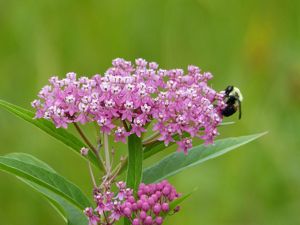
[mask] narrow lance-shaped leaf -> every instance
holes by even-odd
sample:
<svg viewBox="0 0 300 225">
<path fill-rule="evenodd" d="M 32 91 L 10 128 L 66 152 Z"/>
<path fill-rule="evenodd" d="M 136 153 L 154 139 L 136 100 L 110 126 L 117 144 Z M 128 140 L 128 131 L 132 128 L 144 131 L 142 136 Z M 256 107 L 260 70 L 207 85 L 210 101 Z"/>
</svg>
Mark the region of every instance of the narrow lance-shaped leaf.
<svg viewBox="0 0 300 225">
<path fill-rule="evenodd" d="M 169 208 L 170 208 L 170 212 L 174 211 L 178 205 L 179 207 L 181 203 L 190 197 L 191 197 L 192 194 L 196 191 L 197 191 L 198 188 L 193 188 L 195 189 L 190 192 L 181 196 L 177 199 L 170 203 Z M 163 217 L 169 216 L 168 215 L 168 214 L 164 214 Z"/>
<path fill-rule="evenodd" d="M 230 151 L 238 147 L 248 143 L 266 134 L 266 132 L 252 135 L 237 137 L 228 138 L 215 141 L 213 145 L 204 146 L 206 145 L 201 145 L 193 147 L 188 153 L 189 154 L 185 156 L 183 152 L 175 152 L 167 156 L 157 163 L 150 167 L 145 169 L 143 173 L 143 183 L 153 183 L 174 175 L 188 168 L 202 163 L 207 160 L 217 157 Z"/>
<path fill-rule="evenodd" d="M 143 154 L 142 143 L 141 138 L 140 138 L 134 134 L 133 134 L 128 137 L 128 160 L 127 169 L 126 180 L 126 184 L 128 188 L 132 188 L 134 190 L 135 194 L 137 190 L 142 178 L 142 172 Z M 124 218 L 124 225 L 131 225 L 130 221 L 126 218 Z"/>
<path fill-rule="evenodd" d="M 80 209 L 69 202 L 57 194 L 40 185 L 36 184 L 32 182 L 21 179 L 22 181 L 30 186 L 34 189 L 42 194 L 51 204 L 59 213 L 67 223 L 69 225 L 87 225 L 88 221 L 86 217 L 83 212 L 83 209 Z"/>
<path fill-rule="evenodd" d="M 72 134 L 66 131 L 65 129 L 61 128 L 56 128 L 53 123 L 45 119 L 34 119 L 35 114 L 33 112 L 23 108 L 7 102 L 2 100 L 0 100 L 0 106 L 2 107 L 11 113 L 21 118 L 39 128 L 51 136 L 65 144 L 77 153 L 81 154 L 80 153 L 81 148 L 86 146 L 82 141 Z M 88 158 L 95 166 L 99 167 L 96 157 L 91 150 L 86 158 L 85 156 L 84 159 Z"/>
<path fill-rule="evenodd" d="M 42 187 L 46 190 L 59 196 L 67 202 L 77 208 L 82 209 L 90 205 L 90 203 L 86 196 L 82 193 L 80 189 L 75 185 L 49 168 L 42 167 L 40 163 L 37 167 L 36 162 L 32 156 L 17 155 L 0 156 L 0 169 L 13 174 L 20 178 L 33 183 Z"/>
<path fill-rule="evenodd" d="M 175 144 L 175 142 L 172 142 L 167 146 L 166 147 L 163 141 L 156 141 L 148 145 L 144 148 L 144 159 L 146 159 L 159 152 L 160 152 L 168 147 L 169 147 Z M 234 122 L 222 122 L 224 123 L 220 124 L 220 127 L 234 124 Z M 173 136 L 174 140 L 177 141 L 179 140 L 179 136 L 178 134 Z M 186 133 L 185 135 L 184 133 L 183 137 L 187 137 Z"/>
<path fill-rule="evenodd" d="M 53 192 L 42 186 L 35 183 L 19 177 L 20 180 L 27 184 L 35 190 L 43 195 L 50 203 L 59 213 L 69 225 L 83 225 L 88 223 L 86 216 L 83 214 L 83 210 L 75 206 L 67 201 L 59 195 Z M 51 172 L 55 173 L 57 172 L 48 165 L 42 161 L 30 155 L 22 153 L 12 153 L 5 156 L 23 161 L 28 163 L 45 169 Z"/>
<path fill-rule="evenodd" d="M 144 160 L 164 150 L 169 147 L 173 146 L 175 143 L 176 142 L 172 142 L 167 146 L 166 147 L 163 141 L 156 141 L 144 147 L 143 148 L 143 158 Z M 127 168 L 128 163 L 128 159 L 124 159 L 126 160 L 124 161 L 121 169 L 119 173 L 120 174 L 122 174 Z M 225 122 L 220 125 L 220 126 L 224 126 L 234 124 L 234 122 Z M 177 135 L 176 134 L 173 138 L 176 140 L 179 140 L 179 136 Z"/>
<path fill-rule="evenodd" d="M 128 137 L 128 161 L 127 174 L 126 181 L 127 187 L 131 188 L 135 191 L 136 191 L 141 181 L 142 177 L 142 170 L 143 154 L 142 143 L 140 138 L 134 134 L 133 134 Z"/>
<path fill-rule="evenodd" d="M 58 194 L 48 189 L 43 186 L 33 182 L 21 177 L 17 176 L 20 180 L 27 184 L 40 193 L 50 202 L 53 207 L 57 209 L 57 210 L 63 217 L 68 224 L 69 225 L 82 225 L 87 224 L 87 219 L 83 213 L 82 209 L 80 209 L 72 203 L 71 203 Z M 32 165 L 45 169 L 52 173 L 56 173 L 52 168 L 45 163 L 30 155 L 22 153 L 13 153 L 5 156 L 6 157 L 12 159 L 18 160 L 26 163 Z"/>
</svg>

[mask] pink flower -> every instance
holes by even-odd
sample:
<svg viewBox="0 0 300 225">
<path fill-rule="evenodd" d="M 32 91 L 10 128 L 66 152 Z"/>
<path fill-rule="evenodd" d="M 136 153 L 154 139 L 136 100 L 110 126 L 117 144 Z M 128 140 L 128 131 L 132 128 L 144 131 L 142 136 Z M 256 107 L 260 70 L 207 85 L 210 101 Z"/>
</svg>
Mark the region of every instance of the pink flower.
<svg viewBox="0 0 300 225">
<path fill-rule="evenodd" d="M 192 149 L 192 139 L 188 138 L 186 138 L 182 139 L 183 140 L 177 142 L 178 146 L 178 151 L 182 151 L 186 154 L 188 154 L 188 151 L 191 147 Z"/>
<path fill-rule="evenodd" d="M 117 127 L 115 131 L 115 142 L 119 142 L 120 141 L 124 143 L 126 143 L 126 137 L 130 135 L 129 134 L 128 131 L 127 133 L 124 127 Z"/>
<path fill-rule="evenodd" d="M 153 129 L 161 133 L 159 139 L 167 145 L 176 140 L 180 150 L 187 152 L 191 145 L 186 143 L 185 137 L 192 138 L 196 137 L 203 139 L 206 144 L 212 143 L 218 134 L 217 127 L 222 121 L 221 111 L 226 105 L 223 100 L 224 92 L 218 92 L 211 88 L 208 82 L 212 78 L 212 74 L 208 72 L 202 72 L 198 67 L 190 65 L 186 73 L 181 69 L 174 69 L 166 70 L 158 68 L 158 64 L 154 62 L 149 63 L 145 60 L 140 58 L 135 60 L 135 64 L 117 57 L 112 63 L 112 67 L 106 70 L 104 76 L 96 75 L 90 78 L 82 77 L 77 78 L 74 72 L 69 73 L 62 80 L 55 76 L 49 78 L 49 84 L 42 88 L 38 95 L 39 99 L 32 102 L 32 106 L 36 109 L 36 118 L 44 118 L 53 121 L 56 127 L 67 128 L 68 124 L 76 122 L 83 124 L 96 121 L 99 125 L 102 132 L 115 135 L 115 141 L 125 142 L 128 135 L 135 134 L 140 137 L 145 132 L 148 125 L 153 122 Z M 128 124 L 128 127 L 123 127 L 122 124 Z"/>
<path fill-rule="evenodd" d="M 97 122 L 100 127 L 101 131 L 105 133 L 110 134 L 110 132 L 115 126 L 116 125 L 112 124 L 111 119 L 104 117 L 101 116 L 98 120 Z"/>
<path fill-rule="evenodd" d="M 84 211 L 90 221 L 90 225 L 96 225 L 105 213 L 105 225 L 109 224 L 113 224 L 120 219 L 125 217 L 132 221 L 132 224 L 139 225 L 159 225 L 163 223 L 162 215 L 166 215 L 171 212 L 170 204 L 180 196 L 180 195 L 172 185 L 168 181 L 164 180 L 156 184 L 140 184 L 137 198 L 133 194 L 133 190 L 126 188 L 126 184 L 121 181 L 116 184 L 118 190 L 116 193 L 110 192 L 99 193 L 99 191 L 94 195 L 95 202 L 97 206 L 95 210 L 95 215 L 92 208 L 88 208 Z M 175 213 L 179 211 L 179 205 L 172 212 Z"/>
<path fill-rule="evenodd" d="M 131 133 L 135 133 L 138 137 L 141 137 L 141 133 L 146 131 L 147 130 L 143 127 L 145 124 L 145 120 L 141 118 L 136 118 L 135 120 L 134 118 L 134 123 L 132 124 L 132 128 Z"/>
<path fill-rule="evenodd" d="M 98 223 L 100 220 L 100 218 L 98 216 L 94 215 L 93 210 L 90 206 L 88 209 L 87 207 L 84 211 L 85 215 L 87 216 L 89 221 L 89 225 L 98 225 Z"/>
</svg>

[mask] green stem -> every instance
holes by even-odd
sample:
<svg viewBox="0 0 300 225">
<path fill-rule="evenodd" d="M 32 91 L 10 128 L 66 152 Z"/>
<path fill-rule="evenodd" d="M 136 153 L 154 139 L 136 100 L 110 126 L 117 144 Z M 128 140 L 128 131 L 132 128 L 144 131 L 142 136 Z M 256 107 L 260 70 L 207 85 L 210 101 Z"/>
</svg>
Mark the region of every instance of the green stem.
<svg viewBox="0 0 300 225">
<path fill-rule="evenodd" d="M 89 171 L 93 185 L 94 188 L 97 188 L 97 184 L 95 178 L 91 165 L 91 164 L 89 161 L 88 164 Z"/>
<path fill-rule="evenodd" d="M 150 136 L 145 140 L 143 142 L 143 146 L 146 146 L 155 142 L 156 140 L 157 142 L 157 138 L 160 136 L 160 132 L 156 132 Z"/>
<path fill-rule="evenodd" d="M 93 123 L 94 125 L 96 135 L 97 143 L 98 146 L 101 146 L 101 135 L 99 134 L 101 134 L 99 125 L 95 122 Z"/>
<path fill-rule="evenodd" d="M 110 157 L 109 146 L 108 135 L 104 133 L 104 146 L 105 158 L 105 162 L 107 174 L 107 177 L 111 176 L 110 175 L 111 170 Z"/>
<path fill-rule="evenodd" d="M 85 135 L 81 129 L 78 124 L 74 123 L 73 123 L 77 131 L 84 141 L 92 151 L 95 155 L 97 158 L 97 160 L 99 164 L 101 170 L 104 170 L 104 166 L 99 154 L 95 147 L 94 147 Z"/>
</svg>

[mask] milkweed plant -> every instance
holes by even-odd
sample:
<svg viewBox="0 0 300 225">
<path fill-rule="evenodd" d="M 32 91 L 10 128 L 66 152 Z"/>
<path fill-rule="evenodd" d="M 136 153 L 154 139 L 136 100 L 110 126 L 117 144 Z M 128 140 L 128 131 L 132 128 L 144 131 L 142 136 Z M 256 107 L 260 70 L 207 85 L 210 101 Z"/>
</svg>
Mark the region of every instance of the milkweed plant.
<svg viewBox="0 0 300 225">
<path fill-rule="evenodd" d="M 229 125 L 233 122 L 223 122 L 223 116 L 229 116 L 238 110 L 239 96 L 231 95 L 232 86 L 224 91 L 215 91 L 208 83 L 213 77 L 211 73 L 202 71 L 196 66 L 189 65 L 186 72 L 180 69 L 161 70 L 157 63 L 137 58 L 134 63 L 118 58 L 112 61 L 112 66 L 102 75 L 97 74 L 91 77 L 79 77 L 73 72 L 67 73 L 65 78 L 51 77 L 48 84 L 41 89 L 36 100 L 31 103 L 35 113 L 0 99 L 1 107 L 36 126 L 63 143 L 87 160 L 93 188 L 88 197 L 74 184 L 59 174 L 45 163 L 30 155 L 23 153 L 13 153 L 0 157 L 0 169 L 13 174 L 43 195 L 60 213 L 68 225 L 113 225 L 119 221 L 124 224 L 141 225 L 162 225 L 166 219 L 181 210 L 180 205 L 192 193 L 181 193 L 166 179 L 188 168 L 220 155 L 256 139 L 266 133 L 215 140 L 219 133 L 219 127 Z M 144 168 L 143 161 L 174 145 L 178 149 L 168 154 L 154 164 Z M 116 150 L 111 145 L 112 138 L 116 142 L 123 142 L 127 147 L 127 154 L 117 158 Z M 86 134 L 85 127 L 88 123 L 96 127 L 97 138 L 93 138 Z M 192 144 L 197 138 L 203 143 L 199 145 Z M 67 129 L 71 126 L 75 128 L 71 130 L 79 134 L 74 134 Z M 102 174 L 98 178 L 95 174 Z"/>
</svg>

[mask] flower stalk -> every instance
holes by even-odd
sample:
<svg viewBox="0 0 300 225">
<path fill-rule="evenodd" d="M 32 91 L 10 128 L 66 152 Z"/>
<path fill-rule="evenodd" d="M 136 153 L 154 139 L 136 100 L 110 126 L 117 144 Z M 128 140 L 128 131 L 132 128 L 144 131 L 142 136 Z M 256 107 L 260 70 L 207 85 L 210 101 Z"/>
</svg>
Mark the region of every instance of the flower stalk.
<svg viewBox="0 0 300 225">
<path fill-rule="evenodd" d="M 97 158 L 97 160 L 101 170 L 104 170 L 105 168 L 102 160 L 100 156 L 98 151 L 97 150 L 91 143 L 85 135 L 84 133 L 78 125 L 79 124 L 73 123 L 77 131 L 84 141 L 92 151 L 95 155 Z"/>
<path fill-rule="evenodd" d="M 110 156 L 109 145 L 108 134 L 104 133 L 104 148 L 105 158 L 105 162 L 106 174 L 107 172 L 106 176 L 109 177 L 111 172 L 111 167 Z"/>
<path fill-rule="evenodd" d="M 160 132 L 156 131 L 158 132 L 153 133 L 153 134 L 143 141 L 143 146 L 146 146 L 151 144 L 155 142 L 156 140 L 157 142 L 157 138 L 160 136 Z"/>
<path fill-rule="evenodd" d="M 97 184 L 95 178 L 92 168 L 90 162 L 88 162 L 88 165 L 89 171 L 93 185 L 94 188 L 97 188 Z"/>
</svg>

